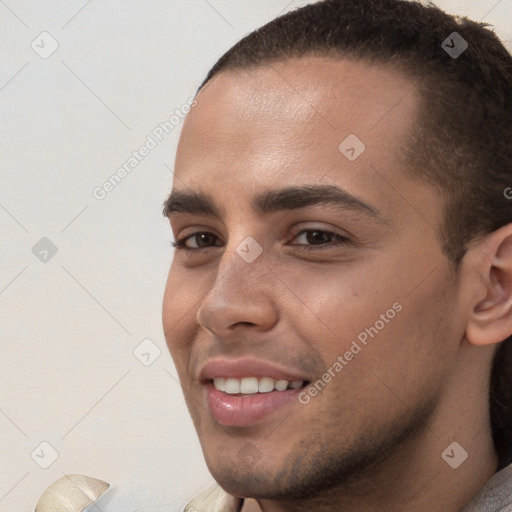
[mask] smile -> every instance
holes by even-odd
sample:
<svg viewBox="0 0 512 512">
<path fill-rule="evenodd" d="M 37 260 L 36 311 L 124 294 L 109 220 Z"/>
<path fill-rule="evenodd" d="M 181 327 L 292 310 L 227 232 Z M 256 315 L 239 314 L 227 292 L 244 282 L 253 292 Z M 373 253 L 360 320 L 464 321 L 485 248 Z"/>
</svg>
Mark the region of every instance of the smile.
<svg viewBox="0 0 512 512">
<path fill-rule="evenodd" d="M 213 384 L 216 390 L 232 395 L 252 395 L 260 393 L 268 393 L 274 391 L 284 391 L 288 389 L 297 389 L 303 386 L 304 381 L 300 380 L 290 382 L 287 380 L 277 380 L 270 377 L 246 377 L 242 378 L 217 378 L 213 379 Z"/>
<path fill-rule="evenodd" d="M 277 414 L 289 409 L 294 403 L 300 404 L 298 397 L 306 385 L 310 385 L 309 381 L 298 381 L 276 380 L 269 377 L 246 377 L 244 378 L 216 378 L 211 381 L 203 382 L 208 410 L 215 421 L 223 426 L 242 427 L 255 426 L 271 419 Z"/>
</svg>

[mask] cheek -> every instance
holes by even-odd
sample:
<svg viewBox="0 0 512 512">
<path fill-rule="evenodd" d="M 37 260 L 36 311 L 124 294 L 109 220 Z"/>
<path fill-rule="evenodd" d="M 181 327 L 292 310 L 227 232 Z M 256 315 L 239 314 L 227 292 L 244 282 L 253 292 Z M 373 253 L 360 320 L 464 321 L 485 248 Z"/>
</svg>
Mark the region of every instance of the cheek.
<svg viewBox="0 0 512 512">
<path fill-rule="evenodd" d="M 452 321 L 455 299 L 452 293 L 447 291 L 447 282 L 441 274 L 411 295 L 408 291 L 397 292 L 387 296 L 381 303 L 381 307 L 371 308 L 371 314 L 366 316 L 366 324 L 357 328 L 352 337 L 362 349 L 354 358 L 350 371 L 357 381 L 362 396 L 388 397 L 393 402 L 397 401 L 412 407 L 420 396 L 435 396 L 449 373 L 456 357 L 458 344 L 460 340 Z M 360 310 L 359 317 L 365 316 L 365 310 Z"/>
<path fill-rule="evenodd" d="M 439 380 L 454 359 L 457 336 L 452 325 L 451 312 L 455 311 L 455 296 L 449 277 L 442 267 L 411 294 L 412 284 L 420 282 L 428 270 L 405 264 L 398 259 L 391 265 L 357 267 L 348 265 L 313 269 L 309 272 L 301 271 L 299 280 L 292 270 L 283 268 L 281 276 L 288 289 L 288 295 L 292 301 L 283 313 L 290 316 L 289 322 L 300 331 L 300 337 L 308 342 L 309 346 L 320 355 L 326 369 L 337 375 L 342 373 L 351 379 L 336 379 L 337 383 L 332 388 L 351 386 L 357 381 L 367 393 L 374 393 L 375 385 L 391 388 L 409 400 L 409 390 L 422 382 Z M 412 384 L 408 390 L 404 382 Z"/>
<path fill-rule="evenodd" d="M 287 300 L 281 300 L 284 315 L 290 316 L 289 322 L 300 330 L 300 335 L 308 344 L 321 353 L 325 364 L 329 365 L 340 355 L 350 349 L 351 342 L 359 336 L 362 342 L 370 336 L 364 331 L 378 322 L 378 331 L 384 330 L 399 313 L 400 305 L 395 305 L 398 295 L 385 283 L 379 283 L 379 279 L 385 281 L 383 277 L 369 268 L 364 268 L 356 262 L 350 262 L 324 267 L 317 266 L 310 269 L 297 268 L 295 272 L 292 268 L 280 268 L 280 275 L 286 286 L 282 291 L 281 297 Z M 386 323 L 379 317 L 384 314 Z"/>
<path fill-rule="evenodd" d="M 431 386 L 439 385 L 454 363 L 456 358 L 463 331 L 459 332 L 459 322 L 455 320 L 457 308 L 457 300 L 455 289 L 449 285 L 449 278 L 440 273 L 411 294 L 402 299 L 403 306 L 400 321 L 396 326 L 389 343 L 392 348 L 395 368 L 399 368 L 401 373 L 411 380 L 416 378 L 429 382 Z"/>
<path fill-rule="evenodd" d="M 190 340 L 195 338 L 195 334 L 190 330 L 196 326 L 194 305 L 198 300 L 197 295 L 193 293 L 194 287 L 188 286 L 188 280 L 178 271 L 171 267 L 167 281 L 163 299 L 162 315 L 162 319 L 164 334 L 167 346 L 176 367 L 180 380 L 186 378 L 187 369 L 190 356 L 191 346 Z"/>
<path fill-rule="evenodd" d="M 202 283 L 198 281 L 197 273 L 191 272 L 186 273 L 173 261 L 168 277 L 163 298 L 162 314 L 162 318 L 165 337 L 171 353 L 177 348 L 184 346 L 190 337 L 187 333 L 196 323 L 197 308 L 200 303 L 201 298 L 207 291 Z"/>
</svg>

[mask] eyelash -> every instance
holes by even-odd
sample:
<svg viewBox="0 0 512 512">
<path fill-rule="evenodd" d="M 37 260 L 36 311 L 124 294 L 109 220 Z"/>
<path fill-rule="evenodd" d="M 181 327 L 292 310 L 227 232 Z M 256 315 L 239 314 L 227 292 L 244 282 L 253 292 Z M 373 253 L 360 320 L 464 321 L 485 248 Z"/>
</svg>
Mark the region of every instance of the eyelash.
<svg viewBox="0 0 512 512">
<path fill-rule="evenodd" d="M 316 232 L 323 233 L 338 239 L 335 243 L 327 242 L 321 244 L 301 245 L 299 244 L 300 249 L 309 251 L 314 250 L 319 250 L 347 244 L 350 241 L 345 237 L 333 232 L 325 230 L 310 228 L 312 229 L 304 229 L 296 233 L 293 237 L 294 238 L 302 234 L 309 232 Z M 186 246 L 186 242 L 191 238 L 200 234 L 209 234 L 215 236 L 214 234 L 204 231 L 198 231 L 185 237 L 179 238 L 171 242 L 171 246 L 177 250 L 196 251 L 211 249 L 218 246 L 212 246 L 200 248 L 191 248 Z"/>
</svg>

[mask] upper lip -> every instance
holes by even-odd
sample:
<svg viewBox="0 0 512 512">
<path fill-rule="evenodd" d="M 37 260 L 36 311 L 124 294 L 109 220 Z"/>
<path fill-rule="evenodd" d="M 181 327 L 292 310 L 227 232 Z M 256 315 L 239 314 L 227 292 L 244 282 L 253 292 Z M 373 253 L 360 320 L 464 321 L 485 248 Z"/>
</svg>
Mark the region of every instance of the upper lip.
<svg viewBox="0 0 512 512">
<path fill-rule="evenodd" d="M 256 377 L 269 377 L 278 380 L 286 380 L 290 382 L 297 381 L 308 381 L 307 377 L 297 369 L 291 368 L 287 368 L 275 363 L 253 358 L 241 358 L 239 359 L 217 359 L 211 360 L 204 365 L 199 374 L 200 379 L 204 381 L 210 381 L 216 378 L 233 378 Z"/>
</svg>

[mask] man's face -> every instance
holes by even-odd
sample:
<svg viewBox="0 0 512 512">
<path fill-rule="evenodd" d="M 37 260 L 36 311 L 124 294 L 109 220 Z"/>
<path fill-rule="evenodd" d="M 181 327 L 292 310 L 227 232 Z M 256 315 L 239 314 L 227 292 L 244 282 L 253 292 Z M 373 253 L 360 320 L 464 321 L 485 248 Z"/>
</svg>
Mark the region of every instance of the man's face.
<svg viewBox="0 0 512 512">
<path fill-rule="evenodd" d="M 455 361 L 464 326 L 458 315 L 457 290 L 449 262 L 441 251 L 436 232 L 442 221 L 441 200 L 433 188 L 412 178 L 399 159 L 400 146 L 417 121 L 418 96 L 411 82 L 390 70 L 349 61 L 313 57 L 220 74 L 201 91 L 183 129 L 176 158 L 174 191 L 201 194 L 210 201 L 218 217 L 191 200 L 170 205 L 174 238 L 188 238 L 187 249 L 175 251 L 162 307 L 165 334 L 211 474 L 227 491 L 240 496 L 271 498 L 312 494 L 387 458 L 411 449 L 409 441 L 422 438 L 424 427 L 435 410 Z M 325 188 L 312 197 L 312 187 L 337 187 L 343 197 L 337 204 L 317 201 L 328 196 Z M 304 194 L 280 194 L 284 189 L 309 187 Z"/>
</svg>

